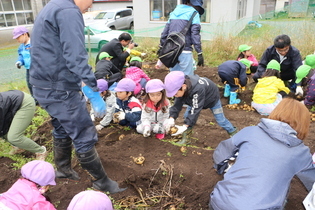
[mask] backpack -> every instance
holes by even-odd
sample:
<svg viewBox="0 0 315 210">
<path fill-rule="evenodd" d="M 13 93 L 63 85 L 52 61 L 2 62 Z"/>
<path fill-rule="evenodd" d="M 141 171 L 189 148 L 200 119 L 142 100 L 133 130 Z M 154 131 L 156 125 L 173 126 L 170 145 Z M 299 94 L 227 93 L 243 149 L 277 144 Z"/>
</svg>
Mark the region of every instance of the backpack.
<svg viewBox="0 0 315 210">
<path fill-rule="evenodd" d="M 158 55 L 160 60 L 166 67 L 171 68 L 175 66 L 178 62 L 178 59 L 183 50 L 185 46 L 185 36 L 187 32 L 191 25 L 193 19 L 197 12 L 196 10 L 192 15 L 187 25 L 179 32 L 171 32 L 167 37 L 163 45 L 160 50 Z"/>
</svg>

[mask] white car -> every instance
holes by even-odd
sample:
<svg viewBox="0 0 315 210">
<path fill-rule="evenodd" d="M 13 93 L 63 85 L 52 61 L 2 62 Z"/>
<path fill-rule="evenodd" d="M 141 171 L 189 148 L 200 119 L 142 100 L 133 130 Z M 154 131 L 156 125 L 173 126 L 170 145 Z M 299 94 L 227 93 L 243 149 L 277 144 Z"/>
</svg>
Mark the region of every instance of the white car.
<svg viewBox="0 0 315 210">
<path fill-rule="evenodd" d="M 106 43 L 110 41 L 115 38 L 117 38 L 125 31 L 113 30 L 111 29 L 102 24 L 95 24 L 91 25 L 85 26 L 84 30 L 85 38 L 85 46 L 88 50 L 90 48 L 95 49 L 99 49 Z"/>
<path fill-rule="evenodd" d="M 93 19 L 87 19 L 85 20 L 85 24 L 90 24 L 101 23 L 110 28 L 114 30 L 130 29 L 133 30 L 134 26 L 133 16 L 133 12 L 132 9 L 128 8 L 122 8 L 120 9 L 116 9 L 104 11 L 100 11 Z"/>
</svg>

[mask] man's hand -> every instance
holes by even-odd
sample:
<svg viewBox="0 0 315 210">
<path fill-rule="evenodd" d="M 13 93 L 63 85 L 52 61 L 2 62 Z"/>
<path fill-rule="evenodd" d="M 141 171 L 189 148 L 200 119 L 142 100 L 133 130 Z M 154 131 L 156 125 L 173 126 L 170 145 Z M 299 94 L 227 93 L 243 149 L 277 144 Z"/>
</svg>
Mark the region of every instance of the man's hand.
<svg viewBox="0 0 315 210">
<path fill-rule="evenodd" d="M 22 65 L 23 64 L 19 61 L 18 60 L 15 64 L 18 69 L 20 69 Z"/>
<path fill-rule="evenodd" d="M 197 65 L 200 66 L 204 66 L 204 59 L 202 53 L 198 54 L 198 61 Z"/>
<path fill-rule="evenodd" d="M 172 136 L 177 136 L 181 134 L 185 131 L 187 130 L 187 126 L 183 125 L 184 126 L 178 126 L 176 125 L 174 126 L 178 128 L 177 132 L 171 135 Z"/>
<path fill-rule="evenodd" d="M 304 94 L 302 87 L 301 86 L 297 86 L 296 89 L 295 95 L 298 95 L 303 96 L 303 92 Z"/>
<path fill-rule="evenodd" d="M 168 118 L 170 119 L 166 119 L 163 123 L 163 125 L 165 129 L 166 133 L 168 133 L 169 132 L 171 127 L 175 126 L 175 122 L 174 118 Z"/>
<path fill-rule="evenodd" d="M 88 98 L 91 103 L 92 107 L 93 108 L 95 117 L 99 117 L 99 118 L 103 117 L 106 113 L 106 104 L 105 102 L 100 95 L 100 93 L 99 92 L 95 92 L 88 86 L 84 86 L 82 89 L 82 91 L 87 98 Z"/>
</svg>

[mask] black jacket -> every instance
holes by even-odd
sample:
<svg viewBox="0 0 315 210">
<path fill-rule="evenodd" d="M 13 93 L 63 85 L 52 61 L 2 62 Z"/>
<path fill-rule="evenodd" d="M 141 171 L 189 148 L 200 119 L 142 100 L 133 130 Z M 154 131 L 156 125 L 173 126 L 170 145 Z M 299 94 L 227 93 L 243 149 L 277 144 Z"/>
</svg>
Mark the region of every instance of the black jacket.
<svg viewBox="0 0 315 210">
<path fill-rule="evenodd" d="M 280 72 L 281 79 L 285 81 L 287 80 L 291 80 L 291 79 L 295 80 L 295 73 L 298 67 L 302 65 L 302 59 L 300 53 L 298 49 L 292 46 L 290 46 L 289 50 L 285 57 L 285 58 L 281 63 L 280 61 L 280 57 L 278 53 L 276 52 L 276 48 L 272 45 L 266 49 L 259 63 L 258 69 L 253 78 L 256 79 L 261 78 L 264 73 L 266 70 L 267 64 L 273 59 L 277 60 L 280 64 L 281 68 L 281 74 Z"/>
<path fill-rule="evenodd" d="M 188 90 L 188 95 L 186 96 L 175 98 L 174 105 L 170 109 L 170 117 L 177 118 L 182 108 L 183 104 L 187 104 L 192 108 L 188 116 L 185 120 L 184 123 L 190 126 L 196 125 L 195 124 L 202 109 L 212 108 L 217 103 L 220 98 L 219 94 L 219 90 L 215 83 L 209 79 L 204 77 L 199 77 L 198 75 L 188 76 L 186 75 L 185 77 L 190 79 L 191 86 Z"/>
<path fill-rule="evenodd" d="M 24 94 L 22 91 L 16 90 L 9 90 L 11 91 L 1 92 L 0 95 L 0 136 L 2 136 L 6 135 L 9 130 L 11 124 L 15 114 L 20 109 L 22 102 L 24 98 Z"/>
<path fill-rule="evenodd" d="M 120 43 L 118 39 L 114 39 L 104 45 L 102 47 L 96 58 L 96 65 L 99 60 L 99 54 L 102 52 L 107 52 L 110 56 L 114 56 L 113 57 L 111 60 L 111 61 L 113 64 L 114 65 L 111 70 L 113 73 L 117 73 L 117 68 L 120 70 L 120 71 L 122 70 L 127 58 L 130 54 L 128 52 L 124 51 L 123 52 L 123 47 L 121 43 Z M 114 67 L 118 67 L 116 68 Z"/>
</svg>

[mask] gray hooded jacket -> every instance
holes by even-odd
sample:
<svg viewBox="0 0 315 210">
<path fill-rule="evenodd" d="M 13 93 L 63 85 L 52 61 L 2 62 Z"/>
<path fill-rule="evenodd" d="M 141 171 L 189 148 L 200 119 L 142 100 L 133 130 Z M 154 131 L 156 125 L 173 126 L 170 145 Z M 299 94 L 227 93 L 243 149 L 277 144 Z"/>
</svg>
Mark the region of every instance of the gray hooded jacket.
<svg viewBox="0 0 315 210">
<path fill-rule="evenodd" d="M 304 145 L 302 141 L 296 137 L 296 131 L 291 128 L 288 124 L 279 121 L 263 118 L 257 126 L 246 127 L 231 138 L 221 142 L 216 149 L 213 156 L 215 169 L 225 160 L 230 158 L 238 149 L 239 153 L 235 163 L 224 176 L 223 180 L 218 182 L 210 196 L 210 202 L 213 209 L 240 209 L 244 210 L 263 209 L 282 209 L 284 205 L 292 178 L 296 175 L 303 183 L 308 190 L 310 190 L 315 179 L 315 168 L 312 162 L 312 156 L 308 147 Z"/>
</svg>

